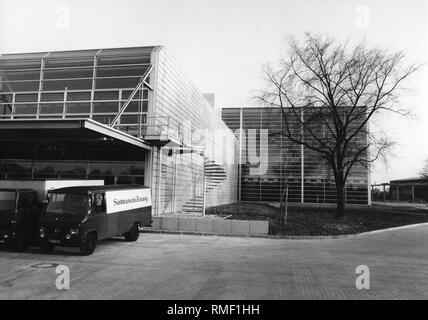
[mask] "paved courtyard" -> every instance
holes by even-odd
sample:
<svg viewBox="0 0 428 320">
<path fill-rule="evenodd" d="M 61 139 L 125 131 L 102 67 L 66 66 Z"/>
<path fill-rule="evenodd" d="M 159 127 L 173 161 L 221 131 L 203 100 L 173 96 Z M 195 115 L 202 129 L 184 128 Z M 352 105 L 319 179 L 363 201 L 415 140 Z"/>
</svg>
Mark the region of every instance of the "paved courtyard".
<svg viewBox="0 0 428 320">
<path fill-rule="evenodd" d="M 120 239 L 101 242 L 94 255 L 87 257 L 79 256 L 77 250 L 57 250 L 51 254 L 41 254 L 34 248 L 25 253 L 14 253 L 0 247 L 0 299 L 418 299 L 428 299 L 428 226 L 418 227 L 362 236 L 350 239 L 300 241 L 246 238 L 187 236 L 143 233 L 137 243 L 127 243 Z M 69 266 L 71 282 L 69 290 L 59 291 L 55 286 L 57 275 L 54 268 L 35 268 L 50 263 Z M 370 270 L 370 290 L 356 290 L 356 268 L 360 265 L 367 265 Z"/>
</svg>

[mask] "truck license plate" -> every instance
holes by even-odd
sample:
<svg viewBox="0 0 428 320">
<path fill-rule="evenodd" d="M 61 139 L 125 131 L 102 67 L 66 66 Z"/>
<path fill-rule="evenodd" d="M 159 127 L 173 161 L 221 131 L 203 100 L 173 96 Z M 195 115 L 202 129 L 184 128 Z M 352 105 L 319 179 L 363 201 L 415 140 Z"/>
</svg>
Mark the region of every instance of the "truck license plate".
<svg viewBox="0 0 428 320">
<path fill-rule="evenodd" d="M 49 239 L 48 242 L 54 244 L 61 244 L 61 241 L 59 240 L 55 240 Z"/>
</svg>

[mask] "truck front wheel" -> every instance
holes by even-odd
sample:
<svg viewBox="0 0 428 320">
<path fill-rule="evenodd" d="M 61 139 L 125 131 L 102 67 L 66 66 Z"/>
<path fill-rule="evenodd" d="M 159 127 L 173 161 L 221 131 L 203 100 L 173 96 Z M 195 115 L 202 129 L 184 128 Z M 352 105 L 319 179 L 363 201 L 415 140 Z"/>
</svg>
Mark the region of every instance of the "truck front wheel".
<svg viewBox="0 0 428 320">
<path fill-rule="evenodd" d="M 95 251 L 97 240 L 96 236 L 93 234 L 88 234 L 85 239 L 81 245 L 80 248 L 81 255 L 86 256 L 90 255 Z"/>
<path fill-rule="evenodd" d="M 139 236 L 140 233 L 139 228 L 137 224 L 135 224 L 131 229 L 130 231 L 125 233 L 124 236 L 125 236 L 125 240 L 130 242 L 134 242 L 138 240 Z"/>
</svg>

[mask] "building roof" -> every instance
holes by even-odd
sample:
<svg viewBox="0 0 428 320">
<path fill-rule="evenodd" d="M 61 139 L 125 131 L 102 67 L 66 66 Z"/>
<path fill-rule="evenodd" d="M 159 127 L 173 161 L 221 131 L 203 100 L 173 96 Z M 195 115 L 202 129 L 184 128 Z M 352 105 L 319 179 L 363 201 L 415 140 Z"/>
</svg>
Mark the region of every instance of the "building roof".
<svg viewBox="0 0 428 320">
<path fill-rule="evenodd" d="M 423 177 L 414 177 L 412 178 L 400 179 L 396 180 L 392 180 L 391 179 L 390 184 L 404 184 L 419 183 L 428 184 L 428 179 Z"/>
<path fill-rule="evenodd" d="M 155 48 L 160 46 L 144 46 L 140 47 L 111 48 L 100 49 L 102 48 L 94 49 L 77 50 L 59 51 L 51 51 L 28 53 L 18 53 L 0 54 L 0 62 L 6 60 L 39 60 L 43 58 L 49 59 L 61 59 L 59 60 L 85 57 L 93 59 L 96 56 L 101 59 L 104 57 L 121 56 L 133 56 L 150 55 Z"/>
<path fill-rule="evenodd" d="M 112 140 L 131 145 L 141 148 L 150 150 L 150 146 L 145 141 L 121 131 L 102 124 L 96 121 L 89 119 L 68 119 L 42 120 L 4 120 L 0 121 L 0 142 L 4 141 L 11 142 L 9 141 L 42 140 L 47 137 L 65 140 L 74 140 L 83 142 L 83 139 L 90 140 Z"/>
</svg>

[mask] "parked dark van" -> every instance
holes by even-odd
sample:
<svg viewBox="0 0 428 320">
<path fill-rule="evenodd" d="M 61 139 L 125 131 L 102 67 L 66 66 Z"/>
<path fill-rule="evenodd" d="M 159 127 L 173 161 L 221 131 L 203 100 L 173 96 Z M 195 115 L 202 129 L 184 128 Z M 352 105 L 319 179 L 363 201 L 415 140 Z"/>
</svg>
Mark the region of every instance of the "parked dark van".
<svg viewBox="0 0 428 320">
<path fill-rule="evenodd" d="M 36 191 L 29 189 L 0 189 L 0 242 L 10 243 L 16 251 L 22 251 L 31 244 L 37 243 L 37 222 L 40 212 L 40 207 L 37 199 L 37 195 Z"/>
<path fill-rule="evenodd" d="M 150 188 L 138 185 L 118 185 L 114 186 L 97 186 L 71 187 L 53 190 L 48 192 L 48 201 L 39 221 L 39 238 L 42 251 L 47 252 L 52 251 L 56 246 L 73 247 L 79 247 L 82 255 L 89 255 L 93 253 L 96 247 L 97 241 L 117 236 L 123 235 L 127 241 L 137 241 L 139 234 L 139 228 L 143 226 L 150 226 L 152 221 L 151 210 L 151 195 Z"/>
</svg>

